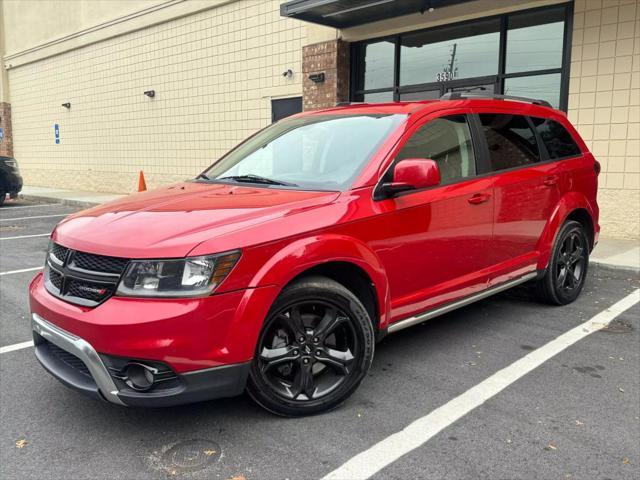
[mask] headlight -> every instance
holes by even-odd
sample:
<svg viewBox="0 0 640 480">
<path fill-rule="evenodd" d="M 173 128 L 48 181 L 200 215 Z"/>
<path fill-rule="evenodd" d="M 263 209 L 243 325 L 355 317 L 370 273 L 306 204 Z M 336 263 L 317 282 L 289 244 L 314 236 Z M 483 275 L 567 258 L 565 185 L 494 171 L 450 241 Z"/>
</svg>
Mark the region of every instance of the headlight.
<svg viewBox="0 0 640 480">
<path fill-rule="evenodd" d="M 230 272 L 240 257 L 240 251 L 236 251 L 221 254 L 196 257 L 190 257 L 183 259 L 153 260 L 135 260 L 131 261 L 119 284 L 116 294 L 126 296 L 173 297 L 185 297 L 205 295 L 211 293 L 224 279 Z"/>
</svg>

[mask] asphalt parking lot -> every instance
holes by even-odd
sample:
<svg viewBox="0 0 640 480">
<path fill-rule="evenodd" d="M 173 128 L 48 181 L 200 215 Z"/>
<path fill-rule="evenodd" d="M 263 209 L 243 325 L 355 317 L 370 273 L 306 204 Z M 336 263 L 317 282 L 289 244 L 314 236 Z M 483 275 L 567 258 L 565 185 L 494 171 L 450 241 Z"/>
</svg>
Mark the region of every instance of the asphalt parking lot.
<svg viewBox="0 0 640 480">
<path fill-rule="evenodd" d="M 521 287 L 387 337 L 377 347 L 372 370 L 359 389 L 341 408 L 327 414 L 301 419 L 283 419 L 264 412 L 246 396 L 167 409 L 128 409 L 91 400 L 65 388 L 38 365 L 31 348 L 21 344 L 31 339 L 26 286 L 44 260 L 48 234 L 57 222 L 77 208 L 56 204 L 38 204 L 17 200 L 0 209 L 0 448 L 0 478 L 5 479 L 142 479 L 161 478 L 263 480 L 321 478 L 370 447 L 451 401 L 495 374 L 598 314 L 640 287 L 638 276 L 620 271 L 592 267 L 585 291 L 575 304 L 558 308 L 536 304 L 528 288 Z M 372 477 L 378 479 L 477 479 L 567 479 L 640 479 L 640 306 L 636 304 L 616 317 L 610 326 L 577 341 L 437 433 L 431 439 L 386 466 Z"/>
</svg>

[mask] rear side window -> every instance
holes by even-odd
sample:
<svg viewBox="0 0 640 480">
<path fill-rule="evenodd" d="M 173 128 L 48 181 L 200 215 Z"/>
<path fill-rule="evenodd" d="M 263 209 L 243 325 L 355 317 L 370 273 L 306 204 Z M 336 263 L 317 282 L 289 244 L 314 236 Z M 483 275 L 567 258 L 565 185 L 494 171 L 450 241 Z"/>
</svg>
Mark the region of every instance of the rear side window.
<svg viewBox="0 0 640 480">
<path fill-rule="evenodd" d="M 476 172 L 475 160 L 469 125 L 465 115 L 453 115 L 434 119 L 419 128 L 406 143 L 396 157 L 396 161 L 409 158 L 415 158 L 432 159 L 437 162 L 440 170 L 442 184 L 452 183 L 459 179 L 474 176 Z"/>
<path fill-rule="evenodd" d="M 581 151 L 569 132 L 565 128 L 562 124 L 550 119 L 536 118 L 532 117 L 531 119 L 548 152 L 549 159 L 553 160 L 580 155 Z"/>
<path fill-rule="evenodd" d="M 480 114 L 479 116 L 487 143 L 492 171 L 496 171 L 538 163 L 540 159 L 536 137 L 525 116 L 506 114 Z"/>
</svg>

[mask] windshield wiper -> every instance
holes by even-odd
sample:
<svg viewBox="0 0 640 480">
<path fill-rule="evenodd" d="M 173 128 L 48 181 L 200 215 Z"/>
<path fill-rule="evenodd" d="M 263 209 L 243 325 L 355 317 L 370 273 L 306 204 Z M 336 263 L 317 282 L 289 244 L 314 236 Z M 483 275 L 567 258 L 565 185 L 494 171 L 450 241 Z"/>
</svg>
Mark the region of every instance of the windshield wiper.
<svg viewBox="0 0 640 480">
<path fill-rule="evenodd" d="M 198 179 L 203 179 L 208 181 L 212 179 L 205 174 L 206 173 L 201 173 L 195 178 Z"/>
<path fill-rule="evenodd" d="M 254 183 L 263 184 L 285 186 L 298 187 L 298 185 L 294 183 L 287 182 L 276 180 L 261 176 L 252 174 L 247 174 L 245 175 L 241 175 L 221 177 L 217 178 L 217 180 L 230 180 L 240 182 Z"/>
</svg>

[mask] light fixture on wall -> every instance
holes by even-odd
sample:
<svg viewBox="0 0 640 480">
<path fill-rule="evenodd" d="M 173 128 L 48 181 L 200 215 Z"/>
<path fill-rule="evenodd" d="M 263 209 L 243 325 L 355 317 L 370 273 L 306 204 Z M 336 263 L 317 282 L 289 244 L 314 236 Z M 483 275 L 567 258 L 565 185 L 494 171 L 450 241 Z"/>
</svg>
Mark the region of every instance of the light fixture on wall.
<svg viewBox="0 0 640 480">
<path fill-rule="evenodd" d="M 286 78 L 292 78 L 293 76 L 293 71 L 291 69 L 287 69 L 286 71 L 282 73 L 282 76 Z"/>
<path fill-rule="evenodd" d="M 155 90 L 149 90 L 144 92 L 144 95 L 150 98 L 153 98 L 155 95 Z"/>
<path fill-rule="evenodd" d="M 426 12 L 425 11 L 430 13 L 434 11 L 434 9 L 431 4 L 431 0 L 424 0 L 422 7 L 419 10 L 420 14 L 424 14 Z"/>
<path fill-rule="evenodd" d="M 323 72 L 320 73 L 310 74 L 308 78 L 315 83 L 323 83 L 325 80 L 325 73 Z"/>
<path fill-rule="evenodd" d="M 70 109 L 71 108 L 71 104 L 70 102 L 66 102 L 60 105 L 66 108 L 66 109 Z"/>
</svg>

